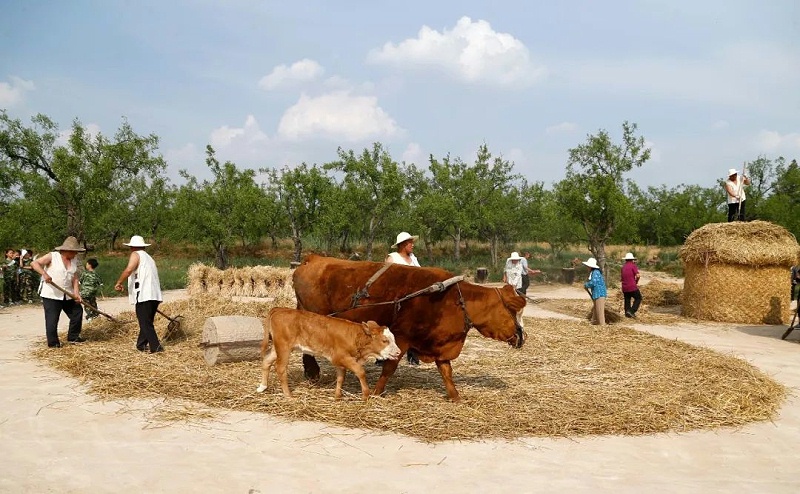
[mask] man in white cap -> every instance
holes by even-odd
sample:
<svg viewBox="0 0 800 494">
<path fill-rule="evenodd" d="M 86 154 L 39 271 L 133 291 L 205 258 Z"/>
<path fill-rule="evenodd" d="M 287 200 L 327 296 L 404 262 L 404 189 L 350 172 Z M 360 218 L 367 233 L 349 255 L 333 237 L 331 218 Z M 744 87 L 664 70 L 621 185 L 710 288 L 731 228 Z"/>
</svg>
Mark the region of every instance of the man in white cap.
<svg viewBox="0 0 800 494">
<path fill-rule="evenodd" d="M 129 243 L 124 243 L 131 251 L 128 264 L 119 277 L 115 285 L 115 291 L 123 291 L 123 281 L 128 278 L 128 294 L 129 302 L 135 306 L 135 311 L 140 329 L 136 344 L 136 349 L 142 352 L 149 351 L 153 353 L 162 352 L 163 350 L 154 327 L 154 320 L 158 307 L 162 300 L 162 296 L 157 268 L 154 260 L 144 249 L 152 244 L 145 243 L 143 237 L 134 234 Z"/>
<path fill-rule="evenodd" d="M 746 195 L 743 187 L 751 184 L 749 177 L 739 175 L 736 169 L 731 168 L 728 172 L 728 178 L 723 185 L 727 195 L 728 214 L 727 221 L 731 222 L 735 220 L 744 221 L 745 217 L 745 209 Z"/>
<path fill-rule="evenodd" d="M 625 316 L 629 318 L 635 318 L 635 315 L 639 308 L 642 298 L 641 293 L 638 287 L 638 283 L 640 276 L 635 257 L 630 251 L 623 258 L 625 262 L 621 269 L 621 288 L 623 293 L 624 301 Z"/>
</svg>

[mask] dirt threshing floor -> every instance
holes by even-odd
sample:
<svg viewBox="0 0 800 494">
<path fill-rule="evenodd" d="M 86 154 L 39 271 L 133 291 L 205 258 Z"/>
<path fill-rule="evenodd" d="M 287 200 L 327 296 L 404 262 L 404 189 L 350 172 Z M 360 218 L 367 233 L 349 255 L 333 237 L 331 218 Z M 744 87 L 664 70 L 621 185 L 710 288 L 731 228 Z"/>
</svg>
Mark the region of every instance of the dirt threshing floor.
<svg viewBox="0 0 800 494">
<path fill-rule="evenodd" d="M 263 316 L 275 303 L 242 302 L 210 297 L 197 297 L 163 304 L 161 308 L 169 315 L 183 314 L 187 339 L 168 344 L 166 353 L 147 355 L 134 350 L 136 323 L 116 324 L 98 318 L 83 327 L 88 343 L 64 347 L 56 352 L 42 346 L 34 350 L 35 356 L 85 382 L 92 393 L 103 399 L 167 397 L 166 404 L 153 412 L 152 418 L 166 421 L 213 416 L 225 409 L 266 413 L 290 420 L 316 421 L 340 426 L 405 434 L 426 442 L 538 436 L 634 435 L 735 426 L 774 418 L 786 394 L 785 388 L 742 359 L 642 332 L 618 324 L 601 328 L 580 320 L 525 318 L 528 341 L 519 351 L 471 331 L 460 357 L 453 362 L 455 383 L 462 396 L 462 403 L 447 402 L 442 382 L 434 363 L 412 368 L 403 362 L 389 382 L 386 395 L 361 402 L 358 382 L 350 372 L 345 382 L 346 397 L 340 403 L 333 400 L 335 370 L 322 360 L 322 379 L 316 387 L 303 380 L 300 354 L 294 354 L 289 369 L 289 382 L 296 398 L 285 400 L 274 380 L 264 395 L 254 392 L 260 380 L 260 361 L 207 366 L 198 345 L 205 317 L 232 314 Z M 366 365 L 368 382 L 373 386 L 381 370 L 370 361 Z M 159 317 L 157 329 L 162 335 L 167 321 Z M 119 314 L 121 320 L 134 321 L 132 312 Z"/>
</svg>

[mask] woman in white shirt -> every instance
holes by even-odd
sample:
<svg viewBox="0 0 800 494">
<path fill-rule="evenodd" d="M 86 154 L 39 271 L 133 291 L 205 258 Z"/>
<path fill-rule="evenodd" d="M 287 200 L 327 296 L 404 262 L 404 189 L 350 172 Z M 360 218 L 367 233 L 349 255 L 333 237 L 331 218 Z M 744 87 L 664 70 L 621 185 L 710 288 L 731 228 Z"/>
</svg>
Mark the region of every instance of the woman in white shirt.
<svg viewBox="0 0 800 494">
<path fill-rule="evenodd" d="M 421 267 L 413 251 L 414 243 L 418 236 L 413 236 L 406 232 L 402 232 L 396 236 L 396 242 L 391 247 L 397 250 L 387 255 L 385 263 L 395 263 L 410 266 Z M 412 365 L 419 365 L 420 363 L 418 356 L 410 347 L 406 354 L 408 362 Z M 377 362 L 382 365 L 382 360 Z"/>
<path fill-rule="evenodd" d="M 391 247 L 396 249 L 396 251 L 389 254 L 384 262 L 388 263 L 395 263 L 419 267 L 421 266 L 413 252 L 414 243 L 418 236 L 413 236 L 406 232 L 402 232 L 397 235 L 396 242 Z"/>
</svg>

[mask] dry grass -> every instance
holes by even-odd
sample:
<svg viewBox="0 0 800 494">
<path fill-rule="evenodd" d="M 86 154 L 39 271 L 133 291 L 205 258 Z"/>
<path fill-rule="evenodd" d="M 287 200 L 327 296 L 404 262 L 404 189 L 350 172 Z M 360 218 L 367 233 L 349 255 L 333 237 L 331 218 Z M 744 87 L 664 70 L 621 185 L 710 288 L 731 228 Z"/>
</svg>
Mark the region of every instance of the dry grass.
<svg viewBox="0 0 800 494">
<path fill-rule="evenodd" d="M 606 322 L 610 324 L 623 324 L 623 321 L 634 322 L 638 324 L 653 324 L 666 325 L 677 324 L 690 321 L 679 316 L 677 308 L 656 308 L 648 305 L 643 302 L 638 311 L 635 320 L 625 319 L 620 316 L 624 311 L 621 294 L 617 297 L 613 291 L 609 291 L 609 297 L 606 304 Z M 536 301 L 540 308 L 584 319 L 591 319 L 592 303 L 588 298 L 584 300 L 574 299 L 549 299 L 543 298 Z M 609 314 L 614 314 L 613 318 L 609 318 Z"/>
<path fill-rule="evenodd" d="M 711 223 L 697 229 L 689 235 L 680 251 L 680 257 L 684 264 L 698 264 L 707 266 L 712 263 L 739 264 L 753 267 L 768 266 L 792 266 L 798 262 L 798 244 L 794 236 L 783 227 L 766 221 Z"/>
<path fill-rule="evenodd" d="M 334 368 L 322 361 L 322 379 L 317 387 L 303 381 L 300 354 L 293 354 L 288 377 L 296 399 L 285 399 L 274 381 L 264 395 L 254 392 L 260 380 L 260 363 L 254 360 L 208 367 L 198 346 L 204 318 L 213 315 L 240 315 L 263 316 L 276 302 L 240 303 L 205 296 L 162 305 L 167 314 L 183 314 L 187 339 L 168 345 L 166 352 L 152 355 L 134 351 L 136 324 L 118 325 L 97 318 L 83 329 L 89 343 L 54 350 L 36 347 L 34 355 L 87 384 L 91 392 L 103 399 L 140 398 L 169 398 L 166 403 L 178 403 L 153 414 L 159 420 L 190 420 L 207 417 L 212 409 L 237 410 L 267 413 L 290 420 L 318 421 L 333 425 L 404 434 L 427 442 L 537 436 L 580 436 L 606 434 L 640 435 L 660 432 L 738 426 L 775 417 L 786 390 L 744 360 L 623 327 L 608 326 L 600 328 L 581 321 L 527 318 L 528 343 L 519 351 L 471 332 L 461 356 L 453 362 L 456 385 L 462 394 L 462 403 L 447 402 L 440 377 L 434 365 L 411 367 L 403 363 L 388 384 L 386 395 L 361 402 L 358 381 L 348 373 L 345 400 L 333 401 Z M 370 362 L 366 364 L 370 384 L 375 385 L 380 369 Z M 159 318 L 159 335 L 165 330 L 166 321 Z"/>
</svg>

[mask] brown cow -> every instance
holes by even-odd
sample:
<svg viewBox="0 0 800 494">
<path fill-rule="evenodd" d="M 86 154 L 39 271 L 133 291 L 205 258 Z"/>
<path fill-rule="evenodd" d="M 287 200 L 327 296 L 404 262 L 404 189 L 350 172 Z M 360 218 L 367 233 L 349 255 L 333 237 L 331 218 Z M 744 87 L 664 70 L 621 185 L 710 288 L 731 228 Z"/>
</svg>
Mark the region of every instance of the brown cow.
<svg viewBox="0 0 800 494">
<path fill-rule="evenodd" d="M 396 359 L 400 357 L 400 350 L 397 346 L 393 335 L 388 328 L 380 326 L 373 321 L 358 323 L 294 309 L 277 307 L 270 311 L 264 325 L 264 339 L 262 343 L 263 372 L 262 381 L 257 391 L 262 392 L 266 389 L 271 366 L 275 366 L 285 396 L 291 397 L 286 372 L 289 356 L 293 350 L 297 349 L 307 354 L 325 357 L 336 367 L 337 375 L 335 399 L 341 399 L 343 381 L 348 368 L 359 378 L 364 399 L 368 399 L 370 392 L 362 362 L 371 357 L 377 357 L 383 359 Z M 267 354 L 271 336 L 272 342 L 271 351 Z"/>
<path fill-rule="evenodd" d="M 396 304 L 392 302 L 412 293 L 453 277 L 452 273 L 436 268 L 421 268 L 392 264 L 368 287 L 368 297 L 356 296 L 367 284 L 370 279 L 385 264 L 365 261 L 356 262 L 311 255 L 293 273 L 293 283 L 299 308 L 321 314 L 331 314 L 354 321 L 373 320 L 390 327 L 402 352 L 412 347 L 426 363 L 435 361 L 451 401 L 459 401 L 459 395 L 453 383 L 451 361 L 460 355 L 469 327 L 475 327 L 483 336 L 507 342 L 518 349 L 523 343 L 521 316 L 526 300 L 509 285 L 499 288 L 485 287 L 461 281 L 441 292 L 424 294 Z M 374 394 L 382 394 L 388 380 L 399 364 L 399 360 L 387 360 L 374 390 Z M 319 367 L 313 357 L 303 355 L 306 377 L 313 379 L 319 376 Z M 350 308 L 355 299 L 358 307 Z"/>
</svg>

